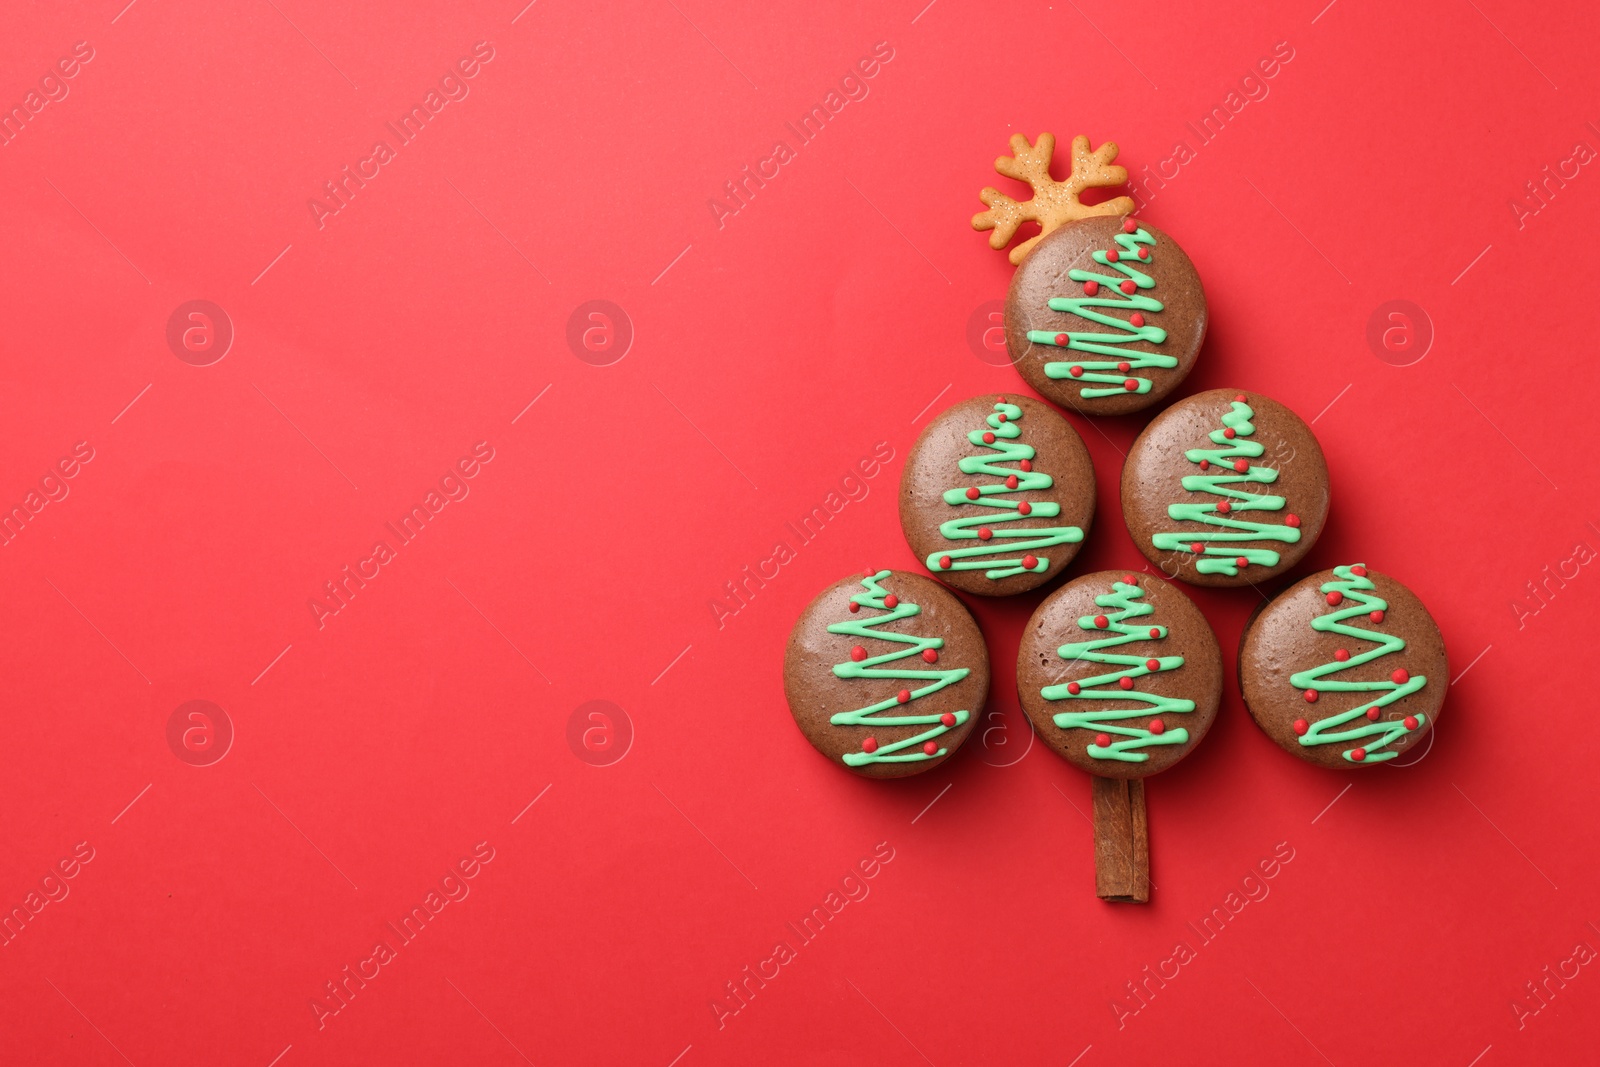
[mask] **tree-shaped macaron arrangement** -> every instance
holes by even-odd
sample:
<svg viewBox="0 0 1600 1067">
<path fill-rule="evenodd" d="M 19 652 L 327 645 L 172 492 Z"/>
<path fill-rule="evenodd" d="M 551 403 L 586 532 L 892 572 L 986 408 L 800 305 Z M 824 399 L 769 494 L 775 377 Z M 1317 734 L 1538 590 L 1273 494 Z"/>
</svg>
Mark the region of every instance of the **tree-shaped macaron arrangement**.
<svg viewBox="0 0 1600 1067">
<path fill-rule="evenodd" d="M 1044 598 L 1023 630 L 1017 661 L 1018 696 L 1039 740 L 1092 776 L 1096 893 L 1105 900 L 1144 902 L 1150 890 L 1144 778 L 1174 766 L 1204 738 L 1220 706 L 1222 654 L 1208 621 L 1171 578 L 1203 587 L 1258 587 L 1300 564 L 1326 526 L 1331 501 L 1327 464 L 1311 427 L 1285 405 L 1258 393 L 1214 388 L 1179 400 L 1148 421 L 1126 454 L 1121 481 L 1122 511 L 1133 541 L 1152 568 L 1081 575 Z M 955 751 L 981 717 L 989 670 L 982 634 L 950 588 L 991 598 L 1026 593 L 1056 579 L 1082 546 L 1093 519 L 1097 483 L 1091 459 L 1076 428 L 1046 403 L 1014 392 L 960 400 L 924 425 L 902 472 L 898 510 L 907 541 L 935 579 L 885 569 L 842 580 L 817 595 L 790 635 L 784 676 L 791 711 L 810 742 L 837 763 L 867 777 L 905 777 L 937 765 Z M 1134 213 L 1133 199 L 1104 193 L 1127 182 L 1116 144 L 1074 137 L 1064 178 L 1053 177 L 1054 135 L 1015 135 L 994 170 L 1031 188 L 1027 200 L 985 186 L 973 225 L 1016 266 L 1005 301 L 1005 336 L 1012 364 L 1035 392 L 1084 416 L 1131 414 L 1166 400 L 1191 370 L 1206 333 L 1209 310 L 1194 264 L 1172 239 Z M 1347 769 L 1392 761 L 1436 722 L 1448 666 L 1440 631 L 1413 592 L 1393 579 L 1355 563 L 1305 578 L 1257 610 L 1240 641 L 1240 684 L 1249 713 L 1280 746 L 1320 766 Z"/>
</svg>

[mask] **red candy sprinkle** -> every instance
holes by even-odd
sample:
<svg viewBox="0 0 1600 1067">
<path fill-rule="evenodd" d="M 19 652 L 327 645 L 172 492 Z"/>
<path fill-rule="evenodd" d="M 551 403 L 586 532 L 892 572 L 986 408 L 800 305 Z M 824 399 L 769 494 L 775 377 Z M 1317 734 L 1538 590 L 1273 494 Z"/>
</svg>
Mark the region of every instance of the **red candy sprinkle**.
<svg viewBox="0 0 1600 1067">
<path fill-rule="evenodd" d="M 1030 571 L 1034 570 L 1038 565 L 1038 561 L 1035 556 L 1028 554 L 1023 557 L 1022 562 L 1023 567 Z"/>
<path fill-rule="evenodd" d="M 1054 339 L 1055 345 L 1064 347 L 1069 344 L 1070 338 L 1068 334 L 1064 333 L 1058 333 Z"/>
<path fill-rule="evenodd" d="M 1095 744 L 1099 747 L 1105 748 L 1109 746 L 1111 742 L 1111 738 L 1106 734 L 1102 733 L 1096 735 Z"/>
<path fill-rule="evenodd" d="M 1384 621 L 1385 613 L 1381 610 L 1374 610 L 1369 614 L 1369 618 L 1375 623 L 1380 623 Z"/>
<path fill-rule="evenodd" d="M 1408 716 L 1404 718 L 1403 723 L 1407 730 L 1415 730 L 1418 726 L 1418 720 L 1412 716 Z"/>
<path fill-rule="evenodd" d="M 1130 574 L 1125 574 L 1123 577 L 1123 582 L 1130 585 L 1135 584 L 1136 579 L 1134 575 Z"/>
<path fill-rule="evenodd" d="M 966 491 L 966 495 L 969 500 L 977 500 L 981 494 L 979 489 L 975 487 L 969 487 Z"/>
<path fill-rule="evenodd" d="M 1093 296 L 1097 294 L 1099 289 L 1099 284 L 1093 280 L 1089 280 L 1084 283 L 1084 290 L 1086 295 Z"/>
<path fill-rule="evenodd" d="M 873 736 L 868 736 L 862 740 L 862 750 L 868 753 L 875 752 L 878 747 L 878 744 Z"/>
<path fill-rule="evenodd" d="M 1352 574 L 1357 576 L 1364 577 L 1367 575 L 1367 569 L 1362 565 L 1355 565 L 1350 568 Z"/>
<path fill-rule="evenodd" d="M 1002 412 L 996 414 L 997 421 L 1004 423 L 1008 420 L 1008 416 Z"/>
<path fill-rule="evenodd" d="M 1351 751 L 1350 756 L 1353 761 L 1360 762 L 1366 758 L 1366 750 L 1363 748 L 1358 748 Z"/>
<path fill-rule="evenodd" d="M 1006 486 L 1010 489 L 1015 489 L 1018 487 L 1019 481 L 1016 475 L 1009 475 L 1006 480 Z"/>
<path fill-rule="evenodd" d="M 1113 248 L 1109 250 L 1105 253 L 1106 260 L 1110 263 L 1118 262 L 1120 257 L 1118 250 Z"/>
<path fill-rule="evenodd" d="M 978 534 L 980 540 L 987 540 L 991 539 L 993 535 L 992 530 L 986 527 L 980 527 Z"/>
<path fill-rule="evenodd" d="M 1300 525 L 1300 520 L 1298 516 L 1292 513 L 1285 516 L 1285 525 L 1291 528 L 1298 528 Z"/>
<path fill-rule="evenodd" d="M 1246 473 L 1249 469 L 1248 461 L 1244 459 L 1238 459 L 1233 464 L 1233 469 L 1239 473 Z"/>
<path fill-rule="evenodd" d="M 1215 506 L 1215 510 L 1221 514 L 1228 514 L 1231 510 L 1232 504 L 1228 501 L 1225 500 L 1220 502 Z"/>
<path fill-rule="evenodd" d="M 1296 734 L 1302 736 L 1306 734 L 1309 728 L 1308 722 L 1303 719 L 1297 719 L 1293 724 L 1293 728 Z"/>
<path fill-rule="evenodd" d="M 1081 690 L 1081 685 L 1077 682 L 1069 682 L 1067 687 L 1070 694 L 1077 695 Z"/>
<path fill-rule="evenodd" d="M 928 741 L 923 746 L 924 753 L 930 756 L 935 755 L 938 751 L 938 745 L 932 741 Z"/>
<path fill-rule="evenodd" d="M 1150 254 L 1149 249 L 1145 247 L 1140 247 L 1137 253 L 1139 259 L 1146 261 L 1150 258 Z"/>
<path fill-rule="evenodd" d="M 1148 670 L 1153 671 L 1157 671 L 1160 667 L 1160 663 L 1158 659 L 1152 658 L 1147 660 L 1145 665 Z"/>
<path fill-rule="evenodd" d="M 1202 459 L 1199 464 L 1200 470 L 1208 470 L 1210 466 L 1210 460 Z"/>
<path fill-rule="evenodd" d="M 1070 372 L 1073 377 L 1081 377 L 1084 372 L 1082 367 L 1078 365 L 1074 365 L 1070 367 Z"/>
<path fill-rule="evenodd" d="M 1247 567 L 1249 563 L 1248 559 L 1242 556 L 1236 558 L 1235 562 L 1237 567 L 1243 568 Z"/>
<path fill-rule="evenodd" d="M 1106 615 L 1097 615 L 1093 621 L 1096 628 L 1103 629 L 1107 628 L 1109 625 L 1109 621 Z"/>
<path fill-rule="evenodd" d="M 993 444 L 996 439 L 993 432 L 985 431 L 981 437 L 985 444 Z"/>
<path fill-rule="evenodd" d="M 1190 552 L 1194 554 L 1201 554 L 1204 550 L 1202 542 L 1193 542 L 1189 547 Z"/>
<path fill-rule="evenodd" d="M 1124 383 L 1124 387 L 1126 391 L 1137 391 L 1139 384 L 1138 380 L 1131 378 L 1127 378 Z"/>
<path fill-rule="evenodd" d="M 1118 371 L 1126 373 L 1131 369 L 1131 363 L 1124 361 L 1118 363 Z"/>
<path fill-rule="evenodd" d="M 1119 686 L 1125 690 L 1129 690 L 1133 688 L 1133 683 L 1131 677 L 1123 677 L 1118 682 Z"/>
<path fill-rule="evenodd" d="M 932 649 L 925 649 L 921 654 L 925 662 L 934 663 L 939 659 L 938 654 L 936 650 Z"/>
<path fill-rule="evenodd" d="M 908 703 L 911 698 L 910 690 L 902 689 L 897 693 L 897 701 L 902 704 Z"/>
<path fill-rule="evenodd" d="M 1380 711 L 1376 706 L 1367 710 L 1366 715 L 1367 718 L 1372 721 L 1377 721 L 1380 715 Z"/>
<path fill-rule="evenodd" d="M 1396 684 L 1405 684 L 1409 679 L 1409 674 L 1406 669 L 1400 668 L 1392 672 L 1391 677 Z"/>
<path fill-rule="evenodd" d="M 1337 590 L 1329 592 L 1326 596 L 1326 601 L 1329 606 L 1338 606 L 1343 600 L 1343 594 Z"/>
<path fill-rule="evenodd" d="M 849 611 L 852 613 L 857 613 L 860 609 L 860 605 L 853 601 L 849 605 Z"/>
<path fill-rule="evenodd" d="M 1350 658 L 1350 654 L 1348 650 L 1341 648 L 1335 651 L 1334 655 L 1335 659 L 1342 662 L 1346 661 Z"/>
<path fill-rule="evenodd" d="M 1157 627 L 1152 627 L 1149 631 L 1149 636 L 1152 638 L 1160 638 L 1160 629 Z"/>
<path fill-rule="evenodd" d="M 940 568 L 947 570 L 952 566 L 952 561 L 950 555 L 941 555 L 939 562 Z"/>
<path fill-rule="evenodd" d="M 1137 311 L 1130 316 L 1130 324 L 1136 327 L 1144 326 L 1145 320 L 1142 314 Z"/>
<path fill-rule="evenodd" d="M 1163 721 L 1159 719 L 1155 719 L 1150 722 L 1148 729 L 1152 733 L 1158 735 L 1163 734 L 1165 730 L 1165 726 Z"/>
<path fill-rule="evenodd" d="M 1019 514 L 1025 516 L 1030 514 L 1032 509 L 1030 503 L 1026 501 L 1022 501 L 1018 503 L 1018 510 Z"/>
<path fill-rule="evenodd" d="M 884 599 L 885 608 L 893 610 L 898 604 L 898 597 L 893 594 L 889 594 Z"/>
<path fill-rule="evenodd" d="M 1247 398 L 1245 394 L 1238 394 L 1235 398 L 1235 402 L 1246 402 Z"/>
<path fill-rule="evenodd" d="M 1130 234 L 1136 231 L 1138 224 L 1136 220 L 1132 217 L 1125 217 L 1122 223 L 1122 227 L 1123 231 Z"/>
<path fill-rule="evenodd" d="M 866 650 L 861 646 L 857 645 L 852 647 L 850 654 L 853 661 L 859 662 L 865 659 L 867 655 Z"/>
<path fill-rule="evenodd" d="M 1232 427 L 1227 427 L 1222 431 L 1225 438 L 1230 439 L 1234 439 L 1236 436 L 1236 430 Z"/>
<path fill-rule="evenodd" d="M 1134 293 L 1137 287 L 1135 282 L 1130 279 L 1120 283 L 1119 287 L 1123 293 L 1130 295 Z"/>
<path fill-rule="evenodd" d="M 940 720 L 943 725 L 947 727 L 953 727 L 956 723 L 956 719 L 953 713 L 946 712 L 942 714 Z"/>
<path fill-rule="evenodd" d="M 1003 404 L 1007 403 L 1005 395 L 1001 395 L 997 397 L 997 403 Z"/>
<path fill-rule="evenodd" d="M 1031 472 L 1032 468 L 1031 461 L 1024 459 L 1019 464 L 1021 470 L 1025 472 Z"/>
<path fill-rule="evenodd" d="M 1318 699 L 1318 692 L 1313 689 L 1306 689 L 1303 695 L 1306 702 L 1311 703 L 1315 703 Z"/>
</svg>

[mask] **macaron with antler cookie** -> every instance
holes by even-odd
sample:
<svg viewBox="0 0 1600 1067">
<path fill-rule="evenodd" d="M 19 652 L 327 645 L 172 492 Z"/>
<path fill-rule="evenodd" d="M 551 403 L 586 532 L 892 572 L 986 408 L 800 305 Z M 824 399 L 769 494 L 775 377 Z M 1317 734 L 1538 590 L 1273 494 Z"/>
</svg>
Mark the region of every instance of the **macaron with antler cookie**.
<svg viewBox="0 0 1600 1067">
<path fill-rule="evenodd" d="M 1004 321 L 1010 358 L 1029 385 L 1048 399 L 1087 415 L 1119 415 L 1139 411 L 1162 402 L 1178 387 L 1194 365 L 1207 329 L 1207 306 L 1203 288 L 1191 260 L 1170 236 L 1132 214 L 1136 204 L 1124 195 L 1088 205 L 1081 198 L 1086 190 L 1122 186 L 1127 180 L 1127 169 L 1114 163 L 1119 148 L 1109 141 L 1092 150 L 1087 136 L 1073 138 L 1069 176 L 1060 182 L 1049 174 L 1056 137 L 1043 132 L 1032 145 L 1022 133 L 1011 137 L 1012 154 L 995 160 L 997 172 L 1032 186 L 1033 198 L 1021 202 L 989 186 L 979 193 L 987 208 L 972 218 L 974 229 L 991 232 L 990 246 L 1002 250 L 1026 222 L 1038 223 L 1042 232 L 1013 246 L 1008 256 L 1016 267 L 1005 302 Z"/>
</svg>

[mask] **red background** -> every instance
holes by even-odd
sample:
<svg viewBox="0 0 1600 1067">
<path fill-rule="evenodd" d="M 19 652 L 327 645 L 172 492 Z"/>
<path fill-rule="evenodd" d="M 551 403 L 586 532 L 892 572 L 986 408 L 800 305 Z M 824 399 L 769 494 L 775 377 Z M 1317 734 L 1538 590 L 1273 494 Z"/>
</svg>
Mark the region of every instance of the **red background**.
<svg viewBox="0 0 1600 1067">
<path fill-rule="evenodd" d="M 21 1064 L 679 1063 L 1546 1063 L 1584 1060 L 1600 1031 L 1600 972 L 1569 960 L 1580 942 L 1600 947 L 1588 666 L 1600 593 L 1593 416 L 1600 181 L 1573 146 L 1599 147 L 1594 14 L 1579 3 L 1023 4 L 1005 17 L 957 0 L 861 5 L 503 3 L 111 2 L 12 9 L 0 45 L 0 100 L 18 103 L 81 39 L 94 56 L 0 153 L 6 219 L 2 502 L 12 508 L 81 440 L 95 456 L 0 552 L 5 698 L 0 902 L 18 908 L 80 841 L 95 855 L 0 951 L 0 1059 Z M 1115 138 L 1136 175 L 1186 143 L 1193 153 L 1144 210 L 1196 260 L 1212 302 L 1213 332 L 1187 388 L 1248 387 L 1314 418 L 1334 476 L 1332 525 L 1300 572 L 1361 559 L 1410 583 L 1445 630 L 1455 681 L 1433 746 L 1415 765 L 1338 777 L 1286 757 L 1249 723 L 1232 679 L 1210 740 L 1149 789 L 1155 900 L 1143 909 L 1093 897 L 1087 778 L 1030 741 L 1009 680 L 1019 629 L 1038 597 L 974 605 L 996 661 L 989 725 L 946 768 L 902 783 L 861 781 L 820 760 L 790 724 L 779 683 L 782 640 L 815 590 L 862 565 L 915 567 L 896 525 L 895 481 L 915 433 L 944 404 L 1020 384 L 982 343 L 982 306 L 1002 297 L 1010 266 L 967 225 L 992 164 L 1012 131 Z M 494 48 L 469 88 L 320 228 L 308 204 L 480 40 Z M 422 535 L 322 625 L 307 603 L 481 441 L 495 454 Z M 469 887 L 321 1026 L 311 1002 L 482 841 L 495 851 Z M 733 615 L 710 606 L 881 440 L 896 459 Z M 1142 421 L 1073 418 L 1098 464 L 1100 519 L 1075 571 L 1141 565 L 1117 512 L 1118 464 Z M 747 1002 L 710 1006 L 882 841 L 894 853 L 869 886 Z M 220 305 L 237 335 L 221 361 L 193 367 L 168 350 L 167 318 L 192 298 Z M 635 336 L 621 361 L 596 367 L 568 347 L 567 318 L 591 298 L 620 305 Z M 166 739 L 173 709 L 194 698 L 218 704 L 236 734 L 223 760 L 194 767 Z M 894 55 L 809 145 L 786 130 L 881 41 Z M 781 138 L 796 157 L 721 226 L 707 202 Z M 1282 42 L 1293 55 L 1209 143 L 1190 128 Z M 1278 848 L 1294 856 L 1210 943 L 1191 929 Z M 573 712 L 591 699 L 615 703 L 606 767 L 568 733 Z M 1193 592 L 1231 653 L 1254 594 Z M 1368 319 L 1389 299 L 1413 301 L 1397 356 L 1368 339 Z M 1196 956 L 1140 1002 L 1126 988 L 1183 940 Z M 1579 974 L 1533 1000 L 1546 966 Z"/>
</svg>

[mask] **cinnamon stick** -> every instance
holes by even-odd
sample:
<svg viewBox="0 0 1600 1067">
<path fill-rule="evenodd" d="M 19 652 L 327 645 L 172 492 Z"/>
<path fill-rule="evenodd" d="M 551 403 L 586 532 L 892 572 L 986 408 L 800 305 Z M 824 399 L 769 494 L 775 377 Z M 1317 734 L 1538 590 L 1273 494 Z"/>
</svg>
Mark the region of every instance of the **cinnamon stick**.
<svg viewBox="0 0 1600 1067">
<path fill-rule="evenodd" d="M 1105 901 L 1147 903 L 1149 899 L 1149 867 L 1147 819 L 1143 781 L 1094 777 L 1092 784 L 1096 887 L 1097 896 Z"/>
</svg>

